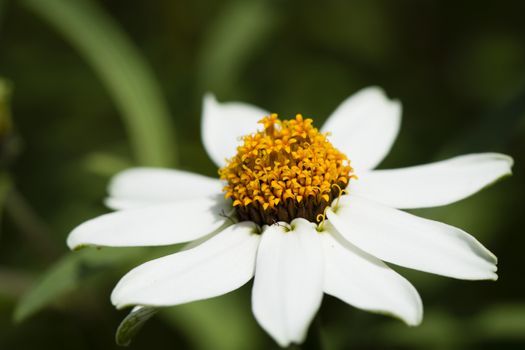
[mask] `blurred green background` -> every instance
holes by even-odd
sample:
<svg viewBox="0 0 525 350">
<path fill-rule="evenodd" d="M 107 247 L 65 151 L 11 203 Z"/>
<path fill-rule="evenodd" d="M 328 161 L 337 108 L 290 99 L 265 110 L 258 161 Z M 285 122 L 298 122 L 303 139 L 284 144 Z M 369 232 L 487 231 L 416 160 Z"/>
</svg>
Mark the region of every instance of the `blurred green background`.
<svg viewBox="0 0 525 350">
<path fill-rule="evenodd" d="M 446 222 L 469 231 L 500 257 L 498 282 L 467 282 L 396 268 L 412 281 L 424 300 L 425 316 L 422 326 L 410 329 L 397 320 L 360 311 L 330 297 L 325 297 L 315 328 L 304 349 L 322 347 L 328 349 L 525 349 L 525 205 L 525 19 L 525 1 L 392 1 L 178 0 L 174 1 L 0 0 L 0 188 L 1 220 L 0 245 L 0 349 L 115 349 L 114 333 L 127 312 L 114 310 L 108 299 L 112 288 L 122 274 L 142 261 L 174 251 L 179 247 L 87 250 L 69 254 L 64 240 L 70 230 L 83 221 L 108 211 L 102 203 L 109 177 L 120 170 L 133 165 L 174 166 L 213 176 L 217 172 L 200 143 L 201 98 L 206 91 L 213 91 L 221 101 L 241 99 L 287 116 L 300 112 L 321 123 L 344 98 L 363 87 L 376 84 L 403 102 L 403 127 L 392 153 L 380 167 L 397 167 L 423 163 L 469 152 L 496 151 L 512 155 L 516 162 L 513 176 L 471 198 L 447 207 L 414 211 L 420 215 Z M 219 298 L 166 309 L 154 316 L 134 338 L 130 349 L 276 349 L 275 343 L 258 327 L 250 311 L 250 283 L 239 290 Z"/>
</svg>

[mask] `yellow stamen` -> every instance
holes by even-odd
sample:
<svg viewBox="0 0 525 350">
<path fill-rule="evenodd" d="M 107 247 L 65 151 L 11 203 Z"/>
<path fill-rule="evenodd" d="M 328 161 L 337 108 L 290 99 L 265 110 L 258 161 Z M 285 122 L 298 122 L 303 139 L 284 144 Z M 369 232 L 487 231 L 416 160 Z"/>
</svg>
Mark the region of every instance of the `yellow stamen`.
<svg viewBox="0 0 525 350">
<path fill-rule="evenodd" d="M 322 230 L 324 226 L 326 219 L 326 211 L 328 208 L 328 206 L 326 206 L 322 214 L 318 214 L 316 218 L 316 221 L 319 223 L 318 228 L 320 230 Z"/>
<path fill-rule="evenodd" d="M 312 124 L 312 119 L 305 119 L 299 114 L 292 120 L 280 121 L 275 113 L 264 118 L 259 122 L 264 126 L 264 130 L 243 137 L 241 146 L 237 147 L 237 153 L 219 172 L 221 178 L 228 182 L 224 189 L 226 198 L 231 198 L 240 220 L 251 220 L 261 224 L 271 224 L 278 221 L 291 222 L 294 218 L 302 217 L 313 222 L 325 221 L 325 210 L 336 196 L 338 199 L 346 192 L 344 189 L 354 177 L 353 170 L 347 157 L 336 149 L 327 139 L 327 134 L 320 133 Z"/>
<path fill-rule="evenodd" d="M 340 199 L 343 194 L 347 194 L 348 193 L 346 189 L 343 190 L 338 184 L 332 184 L 332 187 L 336 187 L 339 191 L 336 202 L 335 207 L 338 207 Z"/>
</svg>

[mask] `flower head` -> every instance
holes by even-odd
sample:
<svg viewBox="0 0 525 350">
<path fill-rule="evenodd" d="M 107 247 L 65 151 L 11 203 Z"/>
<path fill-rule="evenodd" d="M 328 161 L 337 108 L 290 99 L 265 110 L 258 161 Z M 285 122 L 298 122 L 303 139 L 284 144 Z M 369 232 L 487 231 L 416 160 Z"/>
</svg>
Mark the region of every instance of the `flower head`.
<svg viewBox="0 0 525 350">
<path fill-rule="evenodd" d="M 219 169 L 220 180 L 177 170 L 138 168 L 125 171 L 114 178 L 109 189 L 108 206 L 118 211 L 83 223 L 68 236 L 68 244 L 72 249 L 87 245 L 102 246 L 134 246 L 165 245 L 193 241 L 188 249 L 140 265 L 123 277 L 112 293 L 112 302 L 119 308 L 135 305 L 162 307 L 213 297 L 238 289 L 253 277 L 252 310 L 258 322 L 281 346 L 302 342 L 325 292 L 361 309 L 394 315 L 410 325 L 420 324 L 423 312 L 421 299 L 413 286 L 384 262 L 459 279 L 497 279 L 496 257 L 472 236 L 458 228 L 418 217 L 400 210 L 446 205 L 469 196 L 511 172 L 512 158 L 494 153 L 472 154 L 424 165 L 392 170 L 373 170 L 389 151 L 399 130 L 401 110 L 399 102 L 387 99 L 379 88 L 367 88 L 341 103 L 319 132 L 310 120 L 297 115 L 295 119 L 280 121 L 275 114 L 241 103 L 219 104 L 212 95 L 205 98 L 202 135 L 205 147 Z"/>
<path fill-rule="evenodd" d="M 346 188 L 352 175 L 352 168 L 346 156 L 332 146 L 326 136 L 313 127 L 311 119 L 304 119 L 300 114 L 290 121 L 280 121 L 275 113 L 259 122 L 264 125 L 264 130 L 243 137 L 242 145 L 237 148 L 237 153 L 219 172 L 221 179 L 226 181 L 226 198 L 232 198 L 238 219 L 242 221 L 251 221 L 261 225 L 270 225 L 280 221 L 289 223 L 296 218 L 304 218 L 311 222 L 320 222 L 326 208 L 337 195 L 341 194 L 342 188 Z"/>
</svg>

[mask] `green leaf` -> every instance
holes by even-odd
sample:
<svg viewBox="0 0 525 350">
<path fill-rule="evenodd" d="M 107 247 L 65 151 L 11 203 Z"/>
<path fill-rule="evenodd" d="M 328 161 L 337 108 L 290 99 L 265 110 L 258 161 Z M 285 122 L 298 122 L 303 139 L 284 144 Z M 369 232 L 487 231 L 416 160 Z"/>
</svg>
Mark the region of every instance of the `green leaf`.
<svg viewBox="0 0 525 350">
<path fill-rule="evenodd" d="M 65 294 L 74 290 L 84 281 L 88 278 L 107 270 L 106 268 L 114 265 L 134 262 L 140 257 L 144 257 L 147 250 L 146 248 L 128 248 L 124 249 L 114 248 L 104 248 L 102 249 L 86 249 L 76 252 L 71 252 L 67 254 L 47 270 L 27 293 L 19 300 L 14 313 L 14 318 L 16 322 L 22 321 L 48 305 L 56 301 Z"/>
<path fill-rule="evenodd" d="M 26 294 L 22 297 L 17 306 L 14 313 L 14 318 L 16 322 L 20 322 L 42 308 L 49 303 L 53 301 L 58 297 L 74 288 L 78 279 L 78 260 L 76 256 L 72 255 L 68 255 L 49 270 L 33 288 Z"/>
<path fill-rule="evenodd" d="M 147 320 L 149 320 L 152 316 L 156 314 L 157 309 L 152 307 L 145 307 L 139 306 L 135 307 L 121 323 L 118 328 L 116 334 L 116 343 L 121 346 L 128 346 L 131 342 L 132 338 L 137 334 Z"/>
<path fill-rule="evenodd" d="M 94 1 L 88 0 L 24 0 L 20 2 L 48 22 L 52 26 L 70 43 L 93 68 L 107 88 L 124 119 L 135 155 L 140 165 L 161 166 L 173 165 L 175 158 L 174 128 L 171 123 L 166 104 L 155 79 L 147 64 L 125 34 L 112 19 Z"/>
</svg>

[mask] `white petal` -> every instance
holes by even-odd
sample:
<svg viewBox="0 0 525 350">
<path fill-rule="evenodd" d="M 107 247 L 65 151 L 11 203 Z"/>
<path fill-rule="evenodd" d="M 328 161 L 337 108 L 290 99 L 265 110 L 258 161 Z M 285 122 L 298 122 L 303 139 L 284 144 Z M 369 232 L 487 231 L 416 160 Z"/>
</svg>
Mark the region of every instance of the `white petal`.
<svg viewBox="0 0 525 350">
<path fill-rule="evenodd" d="M 330 116 L 322 128 L 322 132 L 331 132 L 329 138 L 335 147 L 347 155 L 358 175 L 362 171 L 375 168 L 389 152 L 398 134 L 401 120 L 401 105 L 399 101 L 388 99 L 382 89 L 375 87 L 369 87 L 359 91 L 345 100 Z"/>
<path fill-rule="evenodd" d="M 131 168 L 120 173 L 113 177 L 108 188 L 109 196 L 106 200 L 107 207 L 117 210 L 135 208 L 175 201 L 179 201 L 209 196 L 211 194 L 216 194 L 221 193 L 223 185 L 220 180 L 185 171 L 157 168 Z"/>
<path fill-rule="evenodd" d="M 213 197 L 207 197 L 198 199 L 142 208 L 120 211 L 103 215 L 85 222 L 73 230 L 68 237 L 67 244 L 73 250 L 87 245 L 102 246 L 150 246 L 175 244 L 194 240 L 204 236 L 218 229 L 228 220 L 226 216 L 232 207 L 221 198 Z"/>
<path fill-rule="evenodd" d="M 451 159 L 419 166 L 389 170 L 378 170 L 360 175 L 358 180 L 354 181 L 349 188 L 352 193 L 374 200 L 393 207 L 406 209 L 431 207 L 445 205 L 458 201 L 475 193 L 494 182 L 503 176 L 511 174 L 512 158 L 505 155 L 494 153 L 485 153 L 483 154 L 473 154 L 456 157 Z"/>
<path fill-rule="evenodd" d="M 382 205 L 360 197 L 353 195 L 342 197 L 336 212 L 327 209 L 327 215 L 330 221 L 343 236 L 347 240 L 358 247 L 382 260 L 410 268 L 455 278 L 471 280 L 486 279 L 497 279 L 496 257 L 473 237 L 460 229 L 438 222 L 421 218 L 405 212 Z"/>
<path fill-rule="evenodd" d="M 415 288 L 404 278 L 378 259 L 360 250 L 345 240 L 337 233 L 330 229 L 330 225 L 325 225 L 329 233 L 321 235 L 324 244 L 325 264 L 324 291 L 328 294 L 334 296 L 355 307 L 369 311 L 388 314 L 398 317 L 408 324 L 414 326 L 419 324 L 422 320 L 423 310 L 421 299 Z"/>
<path fill-rule="evenodd" d="M 303 219 L 297 219 L 292 222 L 292 229 L 288 231 L 283 223 L 275 224 L 267 228 L 263 233 L 257 256 L 256 270 L 252 295 L 252 308 L 255 316 L 260 325 L 273 337 L 280 346 L 284 347 L 292 343 L 301 343 L 305 338 L 309 326 L 322 301 L 323 273 L 324 265 L 322 247 L 319 235 L 315 229 L 315 225 Z"/>
<path fill-rule="evenodd" d="M 248 134 L 254 133 L 263 126 L 257 122 L 265 116 L 270 115 L 267 111 L 251 105 L 239 102 L 219 103 L 212 94 L 207 94 L 204 98 L 202 127 L 201 131 L 204 145 L 208 154 L 217 166 L 221 167 L 225 165 L 226 159 L 234 156 L 241 137 Z"/>
<path fill-rule="evenodd" d="M 121 279 L 113 291 L 111 298 L 113 304 L 119 308 L 132 305 L 165 306 L 175 305 L 222 295 L 240 287 L 253 277 L 257 247 L 260 237 L 257 233 L 257 228 L 253 223 L 243 222 L 229 227 L 195 248 L 150 261 L 133 269 Z"/>
</svg>

